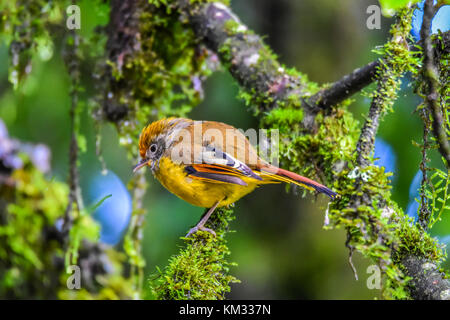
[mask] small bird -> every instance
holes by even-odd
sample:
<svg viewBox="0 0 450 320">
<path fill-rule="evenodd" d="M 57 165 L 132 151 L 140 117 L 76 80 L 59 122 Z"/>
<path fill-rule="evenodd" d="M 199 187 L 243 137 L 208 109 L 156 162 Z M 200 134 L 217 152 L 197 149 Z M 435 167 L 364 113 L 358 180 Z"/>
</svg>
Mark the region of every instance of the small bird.
<svg viewBox="0 0 450 320">
<path fill-rule="evenodd" d="M 153 174 L 165 188 L 180 198 L 193 205 L 207 208 L 199 223 L 188 232 L 187 237 L 200 230 L 209 232 L 215 236 L 215 231 L 205 227 L 207 221 L 216 208 L 230 205 L 254 190 L 260 185 L 283 182 L 296 184 L 310 190 L 321 192 L 333 199 L 338 195 L 325 186 L 310 179 L 272 165 L 258 156 L 256 151 L 242 132 L 231 126 L 223 123 L 211 121 L 196 121 L 184 118 L 166 118 L 151 123 L 142 130 L 139 141 L 139 148 L 141 160 L 134 168 L 134 172 L 146 166 L 150 167 Z"/>
</svg>

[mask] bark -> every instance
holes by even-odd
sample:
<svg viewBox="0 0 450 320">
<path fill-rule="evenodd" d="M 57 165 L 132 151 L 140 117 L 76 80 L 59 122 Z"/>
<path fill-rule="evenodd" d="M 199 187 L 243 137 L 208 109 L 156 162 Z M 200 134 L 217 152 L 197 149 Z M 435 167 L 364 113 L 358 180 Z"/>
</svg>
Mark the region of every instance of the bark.
<svg viewBox="0 0 450 320">
<path fill-rule="evenodd" d="M 348 98 L 361 90 L 373 82 L 376 78 L 377 69 L 380 65 L 378 60 L 377 60 L 355 70 L 329 86 L 329 87 L 320 91 L 311 98 L 311 101 L 315 103 L 320 109 L 326 109 Z"/>
<path fill-rule="evenodd" d="M 419 300 L 450 300 L 450 284 L 449 280 L 444 278 L 444 274 L 438 270 L 436 265 L 420 257 L 411 255 L 405 257 L 402 261 L 403 266 L 406 268 L 406 274 L 412 278 L 409 283 L 410 291 L 412 298 Z"/>
</svg>

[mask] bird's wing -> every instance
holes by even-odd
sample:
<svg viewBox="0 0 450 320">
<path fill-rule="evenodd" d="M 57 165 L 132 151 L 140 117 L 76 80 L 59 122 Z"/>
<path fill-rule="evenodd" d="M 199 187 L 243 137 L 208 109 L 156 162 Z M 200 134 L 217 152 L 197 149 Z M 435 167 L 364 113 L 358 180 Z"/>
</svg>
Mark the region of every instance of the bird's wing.
<svg viewBox="0 0 450 320">
<path fill-rule="evenodd" d="M 210 182 L 229 183 L 241 185 L 248 185 L 242 178 L 247 177 L 262 181 L 262 178 L 251 169 L 247 165 L 221 150 L 211 145 L 201 146 L 202 154 L 201 163 L 194 163 L 186 166 L 186 170 L 189 176 L 195 179 L 206 180 L 210 180 Z"/>
<path fill-rule="evenodd" d="M 171 149 L 171 159 L 186 165 L 186 171 L 191 178 L 205 180 L 213 182 L 231 183 L 241 185 L 246 185 L 245 178 L 249 178 L 262 181 L 261 177 L 251 169 L 255 167 L 259 160 L 256 151 L 242 133 L 233 127 L 223 123 L 208 121 L 192 121 L 189 125 L 178 131 Z"/>
</svg>

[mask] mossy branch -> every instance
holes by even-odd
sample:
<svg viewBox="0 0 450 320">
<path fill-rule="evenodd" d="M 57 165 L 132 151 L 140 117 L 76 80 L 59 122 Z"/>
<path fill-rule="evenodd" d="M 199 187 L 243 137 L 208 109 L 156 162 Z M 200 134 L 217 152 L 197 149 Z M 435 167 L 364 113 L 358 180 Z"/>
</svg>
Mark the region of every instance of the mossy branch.
<svg viewBox="0 0 450 320">
<path fill-rule="evenodd" d="M 405 72 L 414 68 L 406 41 L 411 12 L 401 15 L 397 23 L 400 33 L 386 47 L 390 55 L 386 61 L 372 63 L 366 68 L 356 71 L 337 86 L 341 98 L 329 99 L 335 106 L 324 114 L 316 105 L 305 102 L 319 92 L 317 85 L 306 81 L 306 77 L 294 70 L 287 70 L 277 62 L 276 58 L 260 38 L 248 29 L 228 7 L 220 3 L 190 2 L 186 0 L 179 0 L 179 5 L 188 18 L 195 33 L 221 60 L 245 91 L 241 94 L 259 115 L 275 108 L 291 111 L 300 109 L 304 111 L 302 125 L 285 124 L 281 118 L 275 119 L 271 111 L 271 118 L 262 116 L 262 125 L 278 126 L 281 130 L 282 139 L 287 145 L 281 147 L 282 162 L 292 170 L 305 173 L 323 172 L 317 177 L 324 177 L 326 183 L 334 185 L 343 197 L 330 207 L 330 227 L 345 227 L 354 233 L 349 245 L 378 262 L 385 276 L 385 297 L 407 298 L 408 294 L 404 290 L 407 279 L 403 273 L 402 257 L 411 252 L 417 253 L 417 257 L 438 264 L 442 258 L 441 248 L 429 235 L 425 234 L 409 221 L 402 211 L 390 198 L 389 181 L 382 168 L 374 166 L 371 154 L 380 116 L 389 109 L 395 99 L 398 78 Z M 345 109 L 345 105 L 338 103 L 374 80 L 379 80 L 379 91 L 375 95 L 367 121 L 360 135 L 356 121 Z M 421 276 L 408 269 L 408 275 L 417 279 Z M 444 292 L 450 286 L 446 281 L 442 280 Z M 424 290 L 422 297 L 435 298 Z M 355 158 L 354 150 L 361 154 Z M 346 87 L 348 83 L 353 84 L 351 89 Z M 324 101 L 320 98 L 308 101 Z M 410 291 L 410 297 L 418 297 Z"/>
<path fill-rule="evenodd" d="M 287 69 L 279 63 L 276 56 L 266 44 L 262 41 L 261 37 L 249 30 L 227 6 L 219 2 L 205 3 L 201 1 L 193 3 L 187 0 L 177 1 L 180 8 L 188 18 L 197 37 L 201 39 L 210 49 L 219 56 L 222 63 L 246 92 L 250 93 L 248 97 L 248 104 L 253 106 L 254 111 L 259 114 L 281 107 L 294 104 L 300 106 L 299 97 L 305 97 L 312 92 L 306 77 L 292 69 Z M 303 107 L 303 125 L 311 129 L 318 109 L 305 103 Z"/>
<path fill-rule="evenodd" d="M 440 87 L 438 70 L 435 59 L 435 55 L 432 41 L 430 36 L 431 30 L 431 22 L 438 8 L 433 5 L 433 0 L 426 0 L 424 6 L 424 11 L 423 20 L 420 32 L 423 50 L 423 67 L 422 74 L 426 87 L 424 95 L 425 97 L 425 102 L 432 115 L 433 128 L 433 132 L 438 144 L 440 153 L 445 160 L 445 164 L 450 170 L 450 150 L 449 137 L 446 132 L 446 127 L 450 120 L 444 118 L 443 107 L 439 104 L 440 99 L 439 88 Z M 444 97 L 444 104 L 448 102 L 446 97 Z"/>
<path fill-rule="evenodd" d="M 175 299 L 179 300 L 194 299 L 224 299 L 226 293 L 230 291 L 230 283 L 235 283 L 240 281 L 230 274 L 230 267 L 236 266 L 236 263 L 228 262 L 227 258 L 230 253 L 225 237 L 227 233 L 231 232 L 229 228 L 230 222 L 234 219 L 233 210 L 229 209 L 221 208 L 215 211 L 206 224 L 206 226 L 216 231 L 216 237 L 205 231 L 199 231 L 189 238 L 184 238 L 186 247 L 180 250 L 179 254 L 171 258 L 168 266 L 157 274 L 155 279 L 151 283 L 154 294 L 157 299 Z"/>
<path fill-rule="evenodd" d="M 358 68 L 349 74 L 344 76 L 339 80 L 335 82 L 328 87 L 321 90 L 312 97 L 311 97 L 310 101 L 322 109 L 327 109 L 338 104 L 364 88 L 373 82 L 376 78 L 377 71 L 380 65 L 380 61 L 376 60 L 362 67 Z"/>
<path fill-rule="evenodd" d="M 420 256 L 407 255 L 402 259 L 402 264 L 406 269 L 405 273 L 412 278 L 409 285 L 409 289 L 411 293 L 411 298 L 419 300 L 450 300 L 450 281 L 445 278 L 445 274 L 433 263 L 432 263 Z"/>
</svg>

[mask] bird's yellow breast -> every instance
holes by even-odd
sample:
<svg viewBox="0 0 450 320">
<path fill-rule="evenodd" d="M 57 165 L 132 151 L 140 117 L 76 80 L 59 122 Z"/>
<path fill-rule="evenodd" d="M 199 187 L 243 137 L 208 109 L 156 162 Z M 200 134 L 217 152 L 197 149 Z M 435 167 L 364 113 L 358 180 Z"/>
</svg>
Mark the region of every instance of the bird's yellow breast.
<svg viewBox="0 0 450 320">
<path fill-rule="evenodd" d="M 175 195 L 193 205 L 208 208 L 212 207 L 219 200 L 219 207 L 228 205 L 235 202 L 247 194 L 253 191 L 257 186 L 258 180 L 251 178 L 242 178 L 248 185 L 244 186 L 234 184 L 217 182 L 212 182 L 190 178 L 185 170 L 185 165 L 181 164 L 177 164 L 167 157 L 162 156 L 159 162 L 159 170 L 155 170 L 155 176 L 165 188 Z"/>
</svg>

